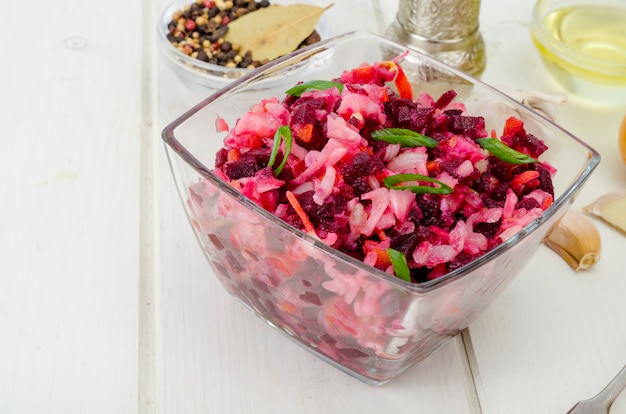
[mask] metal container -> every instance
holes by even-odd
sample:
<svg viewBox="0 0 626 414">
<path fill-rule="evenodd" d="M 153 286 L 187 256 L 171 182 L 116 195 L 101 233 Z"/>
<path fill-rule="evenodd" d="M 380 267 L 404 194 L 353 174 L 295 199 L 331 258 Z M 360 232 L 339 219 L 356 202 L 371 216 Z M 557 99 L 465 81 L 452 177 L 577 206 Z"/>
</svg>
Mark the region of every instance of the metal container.
<svg viewBox="0 0 626 414">
<path fill-rule="evenodd" d="M 428 54 L 443 62 L 474 76 L 480 76 L 484 70 L 486 62 L 484 41 L 479 31 L 479 18 L 480 0 L 400 0 L 395 20 L 388 29 L 386 34 L 390 39 Z"/>
</svg>

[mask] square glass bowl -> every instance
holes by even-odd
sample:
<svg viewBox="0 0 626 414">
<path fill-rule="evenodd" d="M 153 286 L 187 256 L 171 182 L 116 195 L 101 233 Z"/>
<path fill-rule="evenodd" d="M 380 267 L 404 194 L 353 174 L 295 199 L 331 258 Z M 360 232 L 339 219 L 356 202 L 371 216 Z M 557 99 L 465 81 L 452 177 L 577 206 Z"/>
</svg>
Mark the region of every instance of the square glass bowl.
<svg viewBox="0 0 626 414">
<path fill-rule="evenodd" d="M 626 106 L 626 3 L 622 0 L 538 0 L 534 6 L 531 19 L 530 30 L 532 39 L 539 52 L 546 67 L 557 81 L 568 91 L 592 103 L 607 106 Z"/>
<path fill-rule="evenodd" d="M 206 62 L 194 58 L 185 54 L 172 45 L 168 39 L 168 26 L 175 11 L 183 9 L 185 5 L 191 4 L 195 0 L 174 0 L 161 13 L 157 22 L 157 44 L 162 57 L 166 63 L 180 78 L 197 85 L 204 86 L 216 90 L 224 87 L 231 82 L 251 72 L 249 68 L 232 68 Z M 330 28 L 326 18 L 322 14 L 315 28 L 321 39 L 325 39 L 329 37 Z M 302 3 L 314 4 L 307 0 L 272 0 L 270 4 L 281 5 L 288 5 Z"/>
<path fill-rule="evenodd" d="M 505 288 L 527 263 L 548 232 L 565 212 L 600 160 L 596 151 L 543 117 L 483 83 L 415 51 L 407 51 L 406 47 L 367 32 L 354 32 L 328 40 L 280 59 L 230 85 L 192 108 L 165 128 L 163 135 L 174 178 L 188 218 L 212 269 L 206 272 L 207 277 L 217 276 L 226 290 L 267 323 L 322 359 L 370 385 L 382 384 L 425 358 L 471 323 Z M 337 251 L 270 214 L 211 172 L 216 152 L 221 148 L 225 134 L 215 132 L 216 118 L 224 118 L 231 126 L 254 104 L 265 98 L 284 96 L 284 91 L 298 81 L 336 78 L 344 71 L 366 63 L 389 60 L 406 53 L 399 61 L 416 91 L 425 91 L 436 97 L 445 90 L 454 89 L 458 92 L 457 100 L 465 103 L 471 115 L 485 115 L 487 129 L 502 130 L 506 118 L 513 112 L 525 122 L 527 131 L 543 139 L 550 148 L 543 156 L 558 170 L 555 180 L 555 201 L 542 216 L 513 237 L 478 259 L 438 279 L 420 284 L 408 283 Z M 254 86 L 269 79 L 286 81 L 261 90 Z"/>
</svg>

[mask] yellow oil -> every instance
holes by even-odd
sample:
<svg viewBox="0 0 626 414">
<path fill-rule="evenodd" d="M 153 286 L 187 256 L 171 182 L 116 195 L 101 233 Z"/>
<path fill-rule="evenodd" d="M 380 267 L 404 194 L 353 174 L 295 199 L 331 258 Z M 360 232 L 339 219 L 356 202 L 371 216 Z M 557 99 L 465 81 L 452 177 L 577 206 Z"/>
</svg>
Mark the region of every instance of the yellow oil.
<svg viewBox="0 0 626 414">
<path fill-rule="evenodd" d="M 554 42 L 560 43 L 580 54 L 578 59 L 563 56 L 559 53 L 553 53 L 547 48 L 543 47 L 534 39 L 540 51 L 545 59 L 572 74 L 590 81 L 596 81 L 608 85 L 612 84 L 622 86 L 626 85 L 626 7 L 589 4 L 579 5 L 558 9 L 546 15 L 543 20 L 544 27 L 552 34 Z"/>
</svg>

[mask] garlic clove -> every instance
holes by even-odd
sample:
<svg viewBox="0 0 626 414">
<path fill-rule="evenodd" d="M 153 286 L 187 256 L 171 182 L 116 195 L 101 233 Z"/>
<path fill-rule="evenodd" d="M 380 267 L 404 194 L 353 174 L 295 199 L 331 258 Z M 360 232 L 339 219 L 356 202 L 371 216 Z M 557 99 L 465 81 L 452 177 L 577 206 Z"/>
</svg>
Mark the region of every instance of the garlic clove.
<svg viewBox="0 0 626 414">
<path fill-rule="evenodd" d="M 523 104 L 541 113 L 551 120 L 551 121 L 558 122 L 559 118 L 559 105 L 568 102 L 568 96 L 564 93 L 548 93 L 536 91 L 522 90 L 517 90 L 514 95 Z"/>
<path fill-rule="evenodd" d="M 621 191 L 617 192 L 612 192 L 605 195 L 596 200 L 595 202 L 583 208 L 583 211 L 599 218 L 626 234 L 626 191 Z"/>
<path fill-rule="evenodd" d="M 579 211 L 574 209 L 569 209 L 561 219 L 557 225 L 548 235 L 545 241 L 546 245 L 562 257 L 570 267 L 576 271 L 590 269 L 600 259 L 601 245 L 601 240 L 599 232 L 592 221 L 586 216 Z"/>
</svg>

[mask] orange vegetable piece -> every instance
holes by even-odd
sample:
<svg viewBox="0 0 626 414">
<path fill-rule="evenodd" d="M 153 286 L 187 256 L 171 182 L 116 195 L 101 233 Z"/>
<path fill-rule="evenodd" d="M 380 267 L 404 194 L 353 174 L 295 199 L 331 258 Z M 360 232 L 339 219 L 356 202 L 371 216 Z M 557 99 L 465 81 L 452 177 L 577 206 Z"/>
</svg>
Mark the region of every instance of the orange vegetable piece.
<svg viewBox="0 0 626 414">
<path fill-rule="evenodd" d="M 311 140 L 313 131 L 313 124 L 296 124 L 291 127 L 294 137 L 299 140 L 303 142 L 308 142 Z"/>
<path fill-rule="evenodd" d="M 368 66 L 362 66 L 357 68 L 352 71 L 356 83 L 367 83 L 373 79 L 374 79 L 377 73 L 375 66 L 366 65 Z"/>
<path fill-rule="evenodd" d="M 618 135 L 619 148 L 623 162 L 626 163 L 626 116 L 625 114 L 622 120 Z"/>
<path fill-rule="evenodd" d="M 513 190 L 517 193 L 520 193 L 524 187 L 530 186 L 535 187 L 539 184 L 538 177 L 539 179 L 539 172 L 532 170 L 527 170 L 518 175 L 511 180 L 510 185 Z"/>
<path fill-rule="evenodd" d="M 401 66 L 397 65 L 396 66 L 398 72 L 394 81 L 399 93 L 401 98 L 413 99 L 413 92 L 412 87 L 408 79 Z"/>
<path fill-rule="evenodd" d="M 511 117 L 506 120 L 503 132 L 503 136 L 513 136 L 519 132 L 524 132 L 524 126 L 523 121 L 515 117 Z"/>
<path fill-rule="evenodd" d="M 290 204 L 294 209 L 296 213 L 302 222 L 304 227 L 305 231 L 310 234 L 315 235 L 315 230 L 306 213 L 302 208 L 298 201 L 292 192 L 286 190 L 286 196 Z"/>
</svg>

